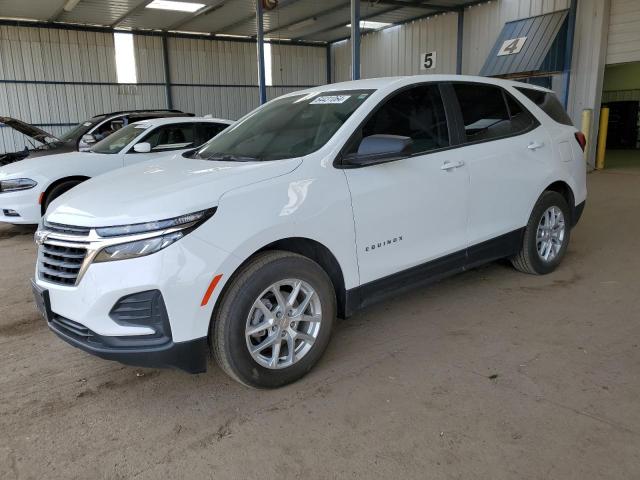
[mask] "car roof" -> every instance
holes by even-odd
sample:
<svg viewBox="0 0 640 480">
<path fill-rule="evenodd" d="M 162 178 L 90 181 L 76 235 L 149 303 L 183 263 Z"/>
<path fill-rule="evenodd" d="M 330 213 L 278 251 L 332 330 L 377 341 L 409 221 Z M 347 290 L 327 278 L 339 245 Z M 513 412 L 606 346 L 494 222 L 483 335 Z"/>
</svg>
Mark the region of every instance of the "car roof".
<svg viewBox="0 0 640 480">
<path fill-rule="evenodd" d="M 147 119 L 133 122 L 130 124 L 147 124 L 151 126 L 155 126 L 182 123 L 191 123 L 195 122 L 202 123 L 214 123 L 230 125 L 234 123 L 233 120 L 205 117 L 163 117 L 161 118 L 157 118 Z"/>
<path fill-rule="evenodd" d="M 426 74 L 424 75 L 417 75 L 374 78 L 348 81 L 318 86 L 307 89 L 297 92 L 292 92 L 292 94 L 334 91 L 363 89 L 384 90 L 392 90 L 401 86 L 427 82 L 455 82 L 455 81 L 483 83 L 491 84 L 506 87 L 521 87 L 539 90 L 547 92 L 551 92 L 551 90 L 538 86 L 516 81 L 488 77 L 465 75 Z"/>
</svg>

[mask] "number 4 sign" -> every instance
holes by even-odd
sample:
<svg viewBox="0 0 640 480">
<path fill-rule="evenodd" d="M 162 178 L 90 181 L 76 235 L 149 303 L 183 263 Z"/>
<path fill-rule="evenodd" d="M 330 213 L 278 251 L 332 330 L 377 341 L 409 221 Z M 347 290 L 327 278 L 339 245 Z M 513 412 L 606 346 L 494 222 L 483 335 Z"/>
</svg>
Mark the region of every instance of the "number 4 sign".
<svg viewBox="0 0 640 480">
<path fill-rule="evenodd" d="M 501 56 L 515 54 L 519 53 L 522 49 L 528 37 L 518 37 L 520 38 L 511 39 L 504 41 L 497 55 L 497 56 Z"/>
<path fill-rule="evenodd" d="M 421 55 L 421 59 L 420 66 L 421 70 L 427 70 L 436 68 L 436 51 L 425 53 Z"/>
</svg>

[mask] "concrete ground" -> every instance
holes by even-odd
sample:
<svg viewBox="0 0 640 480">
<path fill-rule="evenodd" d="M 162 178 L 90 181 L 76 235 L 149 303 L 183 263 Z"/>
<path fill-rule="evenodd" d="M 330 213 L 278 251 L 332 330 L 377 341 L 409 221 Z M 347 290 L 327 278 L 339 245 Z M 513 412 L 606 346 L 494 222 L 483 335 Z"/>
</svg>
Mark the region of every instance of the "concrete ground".
<svg viewBox="0 0 640 480">
<path fill-rule="evenodd" d="M 340 322 L 326 356 L 302 382 L 274 391 L 251 391 L 229 380 L 215 366 L 206 374 L 194 376 L 175 371 L 137 369 L 97 359 L 65 344 L 50 333 L 32 305 L 29 283 L 35 252 L 30 232 L 0 227 L 0 478 L 195 478 L 236 479 L 306 478 L 551 479 L 640 479 L 640 168 L 590 174 L 590 198 L 582 221 L 574 232 L 569 252 L 559 271 L 544 277 L 522 275 L 503 263 L 496 263 L 399 297 Z"/>
</svg>

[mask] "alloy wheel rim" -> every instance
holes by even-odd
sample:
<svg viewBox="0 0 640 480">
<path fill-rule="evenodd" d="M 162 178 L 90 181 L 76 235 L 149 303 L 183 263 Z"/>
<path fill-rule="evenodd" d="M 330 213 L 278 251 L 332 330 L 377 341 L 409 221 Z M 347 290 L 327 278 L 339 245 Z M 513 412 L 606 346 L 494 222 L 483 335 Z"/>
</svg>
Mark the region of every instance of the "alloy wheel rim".
<svg viewBox="0 0 640 480">
<path fill-rule="evenodd" d="M 314 289 L 306 282 L 299 279 L 287 279 L 275 283 L 266 288 L 254 302 L 247 318 L 245 330 L 246 345 L 253 359 L 262 366 L 269 369 L 280 369 L 292 366 L 308 354 L 316 340 L 320 331 L 322 316 L 320 300 Z"/>
<path fill-rule="evenodd" d="M 550 262 L 556 259 L 559 254 L 564 242 L 566 231 L 565 219 L 562 210 L 556 206 L 551 206 L 545 210 L 538 224 L 536 235 L 536 247 L 540 259 L 545 262 Z"/>
</svg>

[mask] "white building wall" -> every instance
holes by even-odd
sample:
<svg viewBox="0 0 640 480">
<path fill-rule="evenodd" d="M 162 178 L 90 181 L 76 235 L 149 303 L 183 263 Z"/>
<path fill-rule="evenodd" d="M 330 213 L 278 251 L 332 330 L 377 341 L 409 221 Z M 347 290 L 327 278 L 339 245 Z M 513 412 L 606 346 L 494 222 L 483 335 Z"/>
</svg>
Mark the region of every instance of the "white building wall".
<svg viewBox="0 0 640 480">
<path fill-rule="evenodd" d="M 361 38 L 361 77 L 365 78 L 432 73 L 456 73 L 457 31 L 458 13 L 447 13 L 418 20 L 405 24 L 366 34 Z M 332 45 L 332 81 L 344 81 L 351 79 L 351 64 L 350 41 L 346 40 Z M 436 51 L 436 68 L 428 70 L 420 70 L 421 54 Z"/>
<path fill-rule="evenodd" d="M 0 115 L 6 115 L 39 125 L 57 136 L 74 124 L 100 113 L 117 110 L 139 108 L 162 108 L 166 106 L 162 87 L 140 85 L 133 88 L 126 88 L 117 85 L 113 34 L 100 32 L 28 27 L 0 26 L 0 110 Z M 23 136 L 8 128 L 0 128 L 0 152 L 11 151 L 29 144 Z M 139 72 L 139 81 L 149 81 L 155 74 L 147 73 L 147 67 L 143 65 Z M 141 43 L 137 42 L 137 56 L 144 57 L 140 53 Z"/>
<path fill-rule="evenodd" d="M 113 33 L 107 32 L 30 27 L 0 26 L 0 115 L 10 116 L 35 124 L 55 135 L 59 135 L 70 127 L 96 114 L 119 110 L 154 108 L 167 108 L 162 38 L 156 35 L 133 35 L 138 85 L 117 85 Z M 198 114 L 210 113 L 220 117 L 236 119 L 259 105 L 256 43 L 171 37 L 167 39 L 174 108 Z M 300 88 L 326 83 L 326 47 L 290 45 L 273 45 L 273 87 L 268 88 L 268 99 Z M 10 128 L 0 127 L 0 153 L 23 148 L 30 142 Z"/>
<path fill-rule="evenodd" d="M 640 61 L 640 0 L 611 0 L 609 23 L 608 42 L 606 61 L 607 64 L 613 64 Z"/>
<path fill-rule="evenodd" d="M 257 64 L 257 49 L 255 43 L 182 38 L 169 38 L 168 45 L 173 102 L 175 108 L 200 114 L 211 114 L 217 117 L 236 119 L 260 105 L 259 98 Z M 272 44 L 272 69 L 273 87 L 267 87 L 267 97 L 270 99 L 291 91 L 326 83 L 326 49 L 322 47 Z"/>
</svg>

